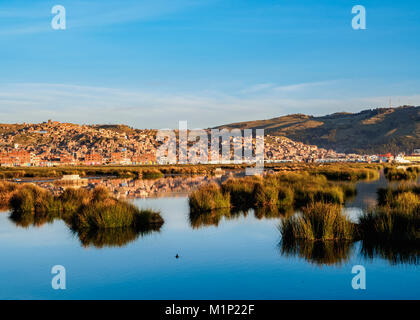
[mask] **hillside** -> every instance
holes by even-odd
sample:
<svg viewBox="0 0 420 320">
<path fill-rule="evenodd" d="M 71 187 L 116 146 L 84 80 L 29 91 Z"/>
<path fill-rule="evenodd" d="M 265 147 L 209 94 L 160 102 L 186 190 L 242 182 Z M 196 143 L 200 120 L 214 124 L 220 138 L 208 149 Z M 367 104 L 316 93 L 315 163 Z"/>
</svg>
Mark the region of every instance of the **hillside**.
<svg viewBox="0 0 420 320">
<path fill-rule="evenodd" d="M 156 150 L 160 146 L 160 142 L 156 140 L 156 130 L 146 130 L 135 129 L 122 124 L 112 125 L 82 125 L 52 121 L 40 123 L 6 124 L 0 124 L 0 165 L 25 165 L 29 163 L 33 165 L 98 164 L 110 163 L 117 164 L 132 164 L 147 163 L 155 161 Z M 284 137 L 270 137 L 265 138 L 265 157 L 269 160 L 282 160 L 295 161 L 321 159 L 327 156 L 336 157 L 336 153 L 314 146 L 298 143 Z M 199 145 L 189 144 L 190 152 L 198 152 Z"/>
<path fill-rule="evenodd" d="M 271 119 L 236 123 L 221 126 L 216 128 L 264 129 L 266 134 L 284 136 L 293 140 L 340 152 L 353 153 L 369 153 L 369 154 L 390 152 L 394 153 L 403 152 L 411 153 L 415 148 L 420 148 L 420 107 L 405 106 L 396 108 L 384 108 L 365 110 L 358 113 L 336 113 L 329 115 L 317 117 L 301 114 L 294 114 Z"/>
</svg>

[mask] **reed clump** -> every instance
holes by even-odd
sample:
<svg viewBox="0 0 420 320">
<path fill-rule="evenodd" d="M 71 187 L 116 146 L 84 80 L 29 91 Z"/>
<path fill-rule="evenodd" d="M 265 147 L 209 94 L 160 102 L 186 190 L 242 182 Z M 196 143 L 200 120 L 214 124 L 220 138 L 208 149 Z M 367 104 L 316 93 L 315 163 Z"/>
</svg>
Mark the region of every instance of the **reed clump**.
<svg viewBox="0 0 420 320">
<path fill-rule="evenodd" d="M 5 181 L 0 181 L 0 209 L 7 209 L 10 199 L 13 193 L 19 188 L 18 184 Z"/>
<path fill-rule="evenodd" d="M 189 202 L 190 210 L 194 212 L 209 212 L 213 210 L 231 207 L 230 198 L 230 193 L 223 191 L 221 187 L 215 183 L 211 183 L 200 188 L 192 192 L 189 196 Z"/>
<path fill-rule="evenodd" d="M 139 178 L 148 179 L 158 179 L 164 177 L 164 173 L 161 171 L 157 169 L 146 169 L 139 172 Z"/>
<path fill-rule="evenodd" d="M 420 184 L 405 183 L 401 183 L 395 188 L 391 187 L 385 188 L 379 188 L 377 192 L 378 196 L 378 202 L 379 206 L 388 206 L 392 208 L 398 208 L 408 210 L 413 210 L 417 208 L 420 204 Z"/>
<path fill-rule="evenodd" d="M 297 206 L 305 206 L 312 203 L 316 202 L 320 202 L 336 204 L 342 204 L 344 201 L 344 192 L 340 187 L 336 186 L 327 186 L 321 187 L 318 185 L 310 185 L 312 186 L 297 187 L 295 191 L 295 202 Z"/>
<path fill-rule="evenodd" d="M 12 210 L 11 216 L 14 221 L 42 221 L 43 218 L 63 218 L 74 230 L 87 229 L 98 229 L 130 227 L 140 231 L 147 228 L 158 229 L 164 222 L 159 213 L 151 210 L 141 210 L 132 204 L 128 202 L 114 198 L 105 187 L 98 187 L 92 190 L 82 189 L 67 189 L 60 195 L 55 196 L 50 192 L 35 185 L 27 184 L 18 189 L 12 196 L 10 200 L 10 206 Z"/>
<path fill-rule="evenodd" d="M 307 172 L 291 173 L 270 174 L 263 177 L 250 177 L 230 179 L 226 181 L 219 188 L 217 185 L 205 186 L 197 190 L 190 194 L 189 201 L 191 210 L 205 212 L 211 210 L 230 207 L 238 209 L 246 209 L 264 207 L 276 207 L 281 211 L 290 211 L 289 208 L 299 208 L 315 202 L 321 202 L 337 204 L 342 204 L 348 197 L 353 196 L 356 192 L 354 185 L 334 182 L 329 182 L 325 176 L 321 175 L 313 175 Z"/>
<path fill-rule="evenodd" d="M 279 191 L 277 187 L 275 186 L 276 185 L 259 183 L 255 185 L 252 196 L 254 205 L 257 207 L 263 207 L 267 206 L 271 207 L 276 206 L 279 204 Z"/>
<path fill-rule="evenodd" d="M 254 203 L 253 198 L 254 188 L 257 183 L 261 183 L 262 179 L 258 177 L 248 177 L 240 179 L 235 178 L 231 178 L 224 182 L 221 187 L 223 193 L 228 193 L 230 196 L 231 206 L 238 208 L 247 208 L 251 207 Z"/>
<path fill-rule="evenodd" d="M 360 167 L 356 167 L 337 165 L 331 165 L 323 168 L 318 168 L 313 170 L 312 173 L 324 175 L 328 180 L 341 181 L 347 181 L 370 180 L 374 180 L 379 178 L 380 174 L 378 169 L 372 168 Z"/>
<path fill-rule="evenodd" d="M 54 197 L 51 193 L 44 189 L 32 184 L 26 184 L 21 186 L 18 190 L 14 192 L 10 199 L 9 205 L 14 212 L 24 214 L 29 213 L 38 214 L 42 214 L 50 212 L 55 212 L 60 209 L 60 204 L 56 201 Z"/>
<path fill-rule="evenodd" d="M 131 227 L 137 230 L 145 229 L 151 227 L 159 227 L 163 224 L 163 220 L 159 214 L 150 210 L 141 210 L 132 204 L 127 202 L 110 199 L 100 202 L 96 201 L 83 208 L 79 213 L 73 216 L 72 223 L 72 227 L 77 230 L 82 229 L 97 229 L 120 228 Z"/>
<path fill-rule="evenodd" d="M 419 173 L 419 171 L 416 167 L 400 168 L 391 167 L 387 167 L 385 168 L 384 169 L 384 173 L 386 178 L 391 181 L 400 180 L 414 180 L 418 177 Z"/>
<path fill-rule="evenodd" d="M 354 225 L 346 216 L 342 214 L 340 205 L 320 202 L 310 204 L 303 209 L 301 214 L 292 216 L 284 220 L 280 226 L 280 230 L 282 237 L 285 241 L 300 239 L 315 241 L 313 240 L 353 240 L 354 236 Z"/>
</svg>

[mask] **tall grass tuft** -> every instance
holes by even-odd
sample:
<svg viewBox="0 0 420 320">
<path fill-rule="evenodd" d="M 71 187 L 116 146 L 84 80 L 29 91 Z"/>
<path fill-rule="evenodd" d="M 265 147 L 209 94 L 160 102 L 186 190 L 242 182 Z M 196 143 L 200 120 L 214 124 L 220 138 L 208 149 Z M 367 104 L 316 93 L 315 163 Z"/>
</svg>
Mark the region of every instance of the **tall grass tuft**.
<svg viewBox="0 0 420 320">
<path fill-rule="evenodd" d="M 324 175 L 328 180 L 341 181 L 347 181 L 368 180 L 375 180 L 379 178 L 380 174 L 378 170 L 373 168 L 353 167 L 346 166 L 340 165 L 331 165 L 323 168 L 319 168 L 312 171 L 314 173 Z"/>
<path fill-rule="evenodd" d="M 13 193 L 19 188 L 18 184 L 5 181 L 0 181 L 0 210 L 3 209 L 7 209 L 10 199 Z"/>
<path fill-rule="evenodd" d="M 222 188 L 217 184 L 211 183 L 200 188 L 192 192 L 189 196 L 189 202 L 190 210 L 194 212 L 208 212 L 212 210 L 226 208 L 231 208 L 230 199 L 230 193 L 226 192 L 223 192 Z"/>
<path fill-rule="evenodd" d="M 231 178 L 226 181 L 221 185 L 223 193 L 229 193 L 230 197 L 230 201 L 232 206 L 238 208 L 247 208 L 251 207 L 254 203 L 252 198 L 254 189 L 256 183 L 260 183 L 262 180 L 257 177 L 248 177 L 240 179 L 235 178 Z"/>
<path fill-rule="evenodd" d="M 384 169 L 384 173 L 386 178 L 391 181 L 398 180 L 413 180 L 417 178 L 419 174 L 419 170 L 415 167 L 401 168 L 387 167 L 385 168 Z"/>
<path fill-rule="evenodd" d="M 277 206 L 279 203 L 279 191 L 277 186 L 270 184 L 257 183 L 254 187 L 253 194 L 254 205 L 257 207 L 271 206 L 269 207 Z"/>
<path fill-rule="evenodd" d="M 40 214 L 47 213 L 53 211 L 57 212 L 61 208 L 60 203 L 56 201 L 54 197 L 51 193 L 44 189 L 32 184 L 26 184 L 20 188 L 11 196 L 9 204 L 13 211 L 20 213 L 29 213 Z"/>
<path fill-rule="evenodd" d="M 326 186 L 312 185 L 310 186 L 297 186 L 295 193 L 295 202 L 298 207 L 303 207 L 315 202 L 321 202 L 335 204 L 342 204 L 344 201 L 344 192 L 340 187 L 336 186 Z"/>
<path fill-rule="evenodd" d="M 354 237 L 354 227 L 347 217 L 342 214 L 340 205 L 318 202 L 316 203 L 312 203 L 305 207 L 300 215 L 295 215 L 285 219 L 280 226 L 280 230 L 282 237 L 286 241 L 299 239 L 312 240 L 352 240 Z"/>
</svg>

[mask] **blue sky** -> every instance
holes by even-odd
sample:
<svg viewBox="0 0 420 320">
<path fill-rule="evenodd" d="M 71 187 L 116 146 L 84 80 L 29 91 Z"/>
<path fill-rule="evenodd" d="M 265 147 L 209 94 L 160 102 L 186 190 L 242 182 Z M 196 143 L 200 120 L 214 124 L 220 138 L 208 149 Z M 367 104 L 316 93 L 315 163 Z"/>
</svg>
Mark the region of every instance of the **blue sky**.
<svg viewBox="0 0 420 320">
<path fill-rule="evenodd" d="M 46 1 L 0 0 L 0 122 L 36 122 L 50 119 L 80 123 L 125 123 L 138 128 L 157 128 L 176 127 L 179 120 L 188 120 L 190 128 L 208 127 L 230 122 L 270 118 L 292 113 L 319 115 L 341 111 L 356 112 L 363 109 L 388 106 L 391 97 L 393 106 L 405 104 L 420 105 L 420 1 L 360 0 L 276 0 L 100 0 L 64 0 Z M 352 15 L 351 10 L 354 5 L 364 5 L 367 11 L 367 30 L 353 30 L 351 26 Z M 53 30 L 50 24 L 53 17 L 51 10 L 56 3 L 66 7 L 67 30 Z"/>
</svg>

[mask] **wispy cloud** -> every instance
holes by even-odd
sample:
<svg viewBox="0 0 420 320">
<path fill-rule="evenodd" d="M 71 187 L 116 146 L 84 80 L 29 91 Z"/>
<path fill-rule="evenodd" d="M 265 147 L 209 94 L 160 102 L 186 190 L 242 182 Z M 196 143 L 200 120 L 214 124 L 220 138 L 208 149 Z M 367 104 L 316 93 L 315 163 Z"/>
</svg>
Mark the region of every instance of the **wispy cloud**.
<svg viewBox="0 0 420 320">
<path fill-rule="evenodd" d="M 32 83 L 24 84 L 6 84 L 0 85 L 0 117 L 3 122 L 36 122 L 50 119 L 80 123 L 124 123 L 140 128 L 154 128 L 177 127 L 177 120 L 188 120 L 192 127 L 210 127 L 231 122 L 270 118 L 292 113 L 303 113 L 317 115 L 341 111 L 355 112 L 366 108 L 386 106 L 388 102 L 389 96 L 376 96 L 333 99 L 327 97 L 309 98 L 288 97 L 287 95 L 269 94 L 256 97 L 248 94 L 237 96 L 228 95 L 220 92 L 170 93 L 164 90 L 130 90 L 111 88 L 62 84 Z M 393 102 L 400 104 L 411 104 L 420 105 L 420 94 L 408 96 L 393 96 Z"/>
<path fill-rule="evenodd" d="M 265 94 L 269 92 L 274 93 L 282 93 L 301 92 L 308 89 L 320 87 L 333 84 L 338 81 L 321 81 L 319 82 L 308 82 L 295 84 L 283 85 L 278 85 L 274 83 L 262 83 L 253 85 L 241 90 L 241 93 L 246 94 L 261 93 Z"/>
<path fill-rule="evenodd" d="M 205 5 L 213 0 L 179 0 L 175 1 L 169 0 L 155 0 L 151 1 L 143 0 L 127 0 L 122 2 L 114 0 L 106 1 L 91 0 L 81 1 L 80 0 L 74 1 L 64 0 L 59 3 L 66 8 L 67 24 L 67 30 L 76 29 L 92 27 L 92 28 L 138 21 L 148 21 L 171 15 L 187 9 Z M 56 4 L 52 2 L 36 3 L 29 3 L 21 1 L 20 5 L 10 6 L 6 8 L 0 4 L 0 18 L 4 18 L 2 23 L 0 23 L 0 35 L 11 35 L 30 34 L 51 31 L 50 24 L 52 18 L 51 9 Z"/>
</svg>

